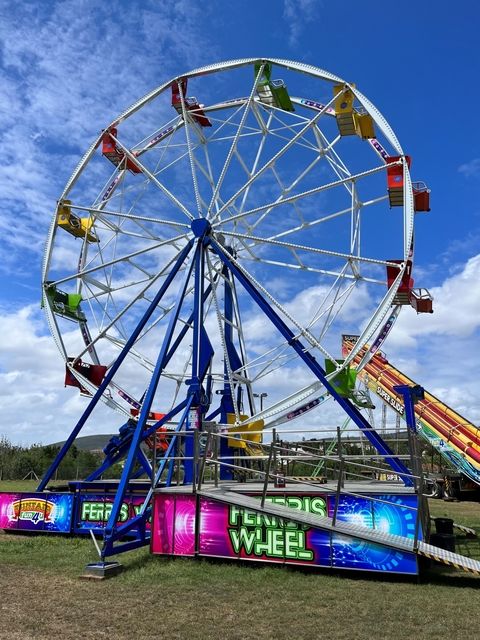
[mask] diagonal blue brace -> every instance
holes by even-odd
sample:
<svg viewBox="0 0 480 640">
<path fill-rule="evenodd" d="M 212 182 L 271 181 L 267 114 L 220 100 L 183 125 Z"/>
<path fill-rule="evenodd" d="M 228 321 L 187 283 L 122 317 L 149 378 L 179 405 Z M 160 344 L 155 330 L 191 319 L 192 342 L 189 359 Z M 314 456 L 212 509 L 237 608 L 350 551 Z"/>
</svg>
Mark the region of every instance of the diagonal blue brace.
<svg viewBox="0 0 480 640">
<path fill-rule="evenodd" d="M 159 381 L 165 365 L 166 358 L 181 309 L 182 305 L 199 248 L 198 244 L 195 253 L 186 270 L 184 280 L 177 297 L 175 305 L 171 313 L 170 320 L 150 383 L 145 396 L 130 447 L 122 473 L 120 481 L 109 518 L 104 530 L 104 539 L 106 544 L 116 526 L 120 510 L 132 471 L 138 448 L 140 444 Z"/>
<path fill-rule="evenodd" d="M 105 544 L 102 550 L 102 557 L 105 558 L 147 544 L 150 538 L 150 534 L 145 529 L 146 523 L 148 518 L 151 514 L 151 501 L 153 493 L 153 488 L 150 488 L 138 515 L 118 527 L 114 530 L 109 538 L 105 540 Z M 159 483 L 168 459 L 170 458 L 174 451 L 179 432 L 183 428 L 191 407 L 192 397 L 189 397 L 174 409 L 176 414 L 183 408 L 183 414 L 176 427 L 175 434 L 172 438 L 168 448 L 161 460 L 153 482 L 151 486 L 156 487 Z M 114 547 L 113 543 L 133 530 L 137 530 L 140 538 L 133 542 Z"/>
<path fill-rule="evenodd" d="M 210 244 L 222 262 L 226 265 L 272 323 L 288 342 L 292 348 L 296 352 L 345 412 L 363 432 L 367 438 L 388 463 L 394 471 L 398 473 L 406 486 L 413 486 L 410 471 L 383 440 L 373 429 L 357 408 L 346 398 L 340 396 L 334 387 L 326 378 L 326 373 L 317 361 L 284 322 L 256 288 L 235 264 L 221 246 L 210 236 Z"/>
</svg>

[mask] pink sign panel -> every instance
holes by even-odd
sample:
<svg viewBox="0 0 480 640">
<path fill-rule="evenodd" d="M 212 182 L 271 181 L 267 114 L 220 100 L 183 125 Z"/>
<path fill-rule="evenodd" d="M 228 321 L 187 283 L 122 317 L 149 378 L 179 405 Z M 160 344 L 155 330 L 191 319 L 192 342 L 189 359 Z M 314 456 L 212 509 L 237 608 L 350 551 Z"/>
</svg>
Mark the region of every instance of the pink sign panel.
<svg viewBox="0 0 480 640">
<path fill-rule="evenodd" d="M 191 556 L 195 554 L 195 519 L 196 499 L 194 495 L 176 495 L 160 494 L 155 497 L 153 510 L 154 530 L 152 534 L 151 548 L 153 553 L 186 556 Z"/>
<path fill-rule="evenodd" d="M 281 519 L 269 514 L 189 494 L 157 493 L 154 500 L 151 550 L 156 554 L 192 556 L 194 555 L 253 560 L 286 564 L 295 564 L 417 574 L 417 565 L 415 555 L 352 537 L 348 537 L 292 521 Z M 337 511 L 337 519 L 371 528 L 376 528 L 408 538 L 413 538 L 415 532 L 414 505 L 416 496 L 382 496 L 382 501 L 375 502 L 367 497 L 341 496 Z M 266 499 L 312 514 L 332 517 L 336 497 L 316 494 L 276 495 Z"/>
<path fill-rule="evenodd" d="M 70 533 L 71 527 L 74 498 L 73 494 L 37 493 L 0 493 L 0 529 L 17 530 L 39 532 L 47 532 Z"/>
</svg>

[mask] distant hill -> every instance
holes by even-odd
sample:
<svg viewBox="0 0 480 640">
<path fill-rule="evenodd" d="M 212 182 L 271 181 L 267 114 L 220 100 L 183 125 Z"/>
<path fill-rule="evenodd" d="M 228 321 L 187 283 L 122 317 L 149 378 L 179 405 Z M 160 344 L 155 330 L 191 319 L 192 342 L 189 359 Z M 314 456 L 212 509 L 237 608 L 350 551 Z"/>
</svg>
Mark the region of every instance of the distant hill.
<svg viewBox="0 0 480 640">
<path fill-rule="evenodd" d="M 114 434 L 99 434 L 97 435 L 92 435 L 80 437 L 76 439 L 74 443 L 76 447 L 80 450 L 92 451 L 93 450 L 101 450 L 105 447 L 107 443 Z M 65 441 L 53 443 L 53 446 L 62 446 Z"/>
</svg>

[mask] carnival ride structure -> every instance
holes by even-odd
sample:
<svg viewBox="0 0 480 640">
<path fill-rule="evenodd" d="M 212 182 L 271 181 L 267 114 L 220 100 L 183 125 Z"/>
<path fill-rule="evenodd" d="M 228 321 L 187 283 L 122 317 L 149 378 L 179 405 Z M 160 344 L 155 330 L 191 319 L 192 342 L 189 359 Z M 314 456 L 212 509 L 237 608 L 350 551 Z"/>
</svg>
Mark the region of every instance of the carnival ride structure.
<svg viewBox="0 0 480 640">
<path fill-rule="evenodd" d="M 429 392 L 421 390 L 415 404 L 413 420 L 415 433 L 437 451 L 452 468 L 463 474 L 475 484 L 480 486 L 480 445 L 479 428 Z M 405 419 L 405 405 L 401 387 L 410 389 L 419 388 L 417 384 L 391 363 L 383 352 L 374 349 L 368 361 L 358 374 L 361 380 L 384 402 L 397 414 Z M 342 349 L 344 354 L 348 353 L 356 341 L 356 336 L 344 336 Z M 356 356 L 359 361 L 368 351 L 368 345 Z"/>
<path fill-rule="evenodd" d="M 429 291 L 413 287 L 415 213 L 430 210 L 428 187 L 410 178 L 411 161 L 384 117 L 354 85 L 313 66 L 285 60 L 251 58 L 209 65 L 165 82 L 130 107 L 102 130 L 80 161 L 61 194 L 48 237 L 43 268 L 43 304 L 50 329 L 66 367 L 65 383 L 88 398 L 87 406 L 26 508 L 18 496 L 1 511 L 7 526 L 53 530 L 63 516 L 65 531 L 97 531 L 104 537 L 100 560 L 148 543 L 157 552 L 181 554 L 179 540 L 188 540 L 188 555 L 216 555 L 409 573 L 418 572 L 418 554 L 445 558 L 446 551 L 434 551 L 427 545 L 428 529 L 419 471 L 409 469 L 404 458 L 395 454 L 364 416 L 370 401 L 355 379 L 368 364 L 367 344 L 381 345 L 404 304 L 420 313 L 433 312 Z M 300 486 L 272 488 L 269 479 L 283 475 L 271 466 L 278 453 L 274 440 L 267 448 L 264 434 L 314 409 L 318 415 L 331 397 L 376 450 L 376 460 L 403 481 L 394 487 L 357 485 L 349 492 L 342 467 L 336 489 Z M 97 470 L 63 494 L 47 490 L 63 458 L 101 401 L 114 411 L 122 425 L 105 449 L 105 459 Z M 335 357 L 342 333 L 361 333 L 342 358 Z M 123 468 L 119 482 L 111 484 L 100 480 L 107 469 L 121 460 Z M 238 533 L 206 529 L 209 522 L 227 520 Z M 347 521 L 352 504 L 372 518 Z M 205 103 L 187 95 L 192 87 Z M 38 516 L 32 526 L 27 515 L 36 511 Z M 286 80 L 274 80 L 272 73 L 279 71 Z M 225 551 L 228 540 L 237 550 Z M 403 523 L 398 530 L 387 522 Z"/>
</svg>

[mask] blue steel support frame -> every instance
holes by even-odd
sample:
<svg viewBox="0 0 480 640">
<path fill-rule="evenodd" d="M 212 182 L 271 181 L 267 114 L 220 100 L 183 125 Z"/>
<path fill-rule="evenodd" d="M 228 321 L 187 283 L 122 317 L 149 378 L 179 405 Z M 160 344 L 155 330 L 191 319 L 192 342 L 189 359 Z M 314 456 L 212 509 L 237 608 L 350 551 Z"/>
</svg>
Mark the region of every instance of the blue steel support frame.
<svg viewBox="0 0 480 640">
<path fill-rule="evenodd" d="M 199 239 L 195 265 L 195 275 L 193 321 L 193 342 L 191 379 L 186 381 L 189 388 L 188 394 L 192 398 L 190 416 L 196 424 L 189 420 L 188 429 L 189 435 L 185 441 L 184 484 L 195 482 L 195 470 L 194 466 L 195 448 L 193 434 L 195 429 L 200 429 L 204 413 L 208 408 L 210 400 L 203 387 L 203 382 L 211 361 L 211 345 L 203 325 L 205 294 L 204 290 L 205 278 L 205 246 L 208 242 L 206 235 L 210 229 L 209 225 L 203 218 L 192 223 L 192 228 Z M 212 386 L 209 382 L 207 391 Z"/>
<path fill-rule="evenodd" d="M 326 389 L 339 404 L 345 412 L 363 432 L 367 438 L 375 448 L 385 459 L 394 471 L 398 473 L 407 486 L 413 486 L 410 471 L 376 432 L 371 427 L 359 410 L 346 398 L 340 396 L 334 387 L 326 378 L 326 372 L 269 304 L 242 272 L 231 260 L 229 256 L 214 239 L 210 237 L 210 244 L 220 259 L 237 279 L 276 328 L 284 337 L 293 349 L 322 383 Z"/>
<path fill-rule="evenodd" d="M 148 492 L 139 514 L 127 522 L 117 527 L 105 541 L 102 550 L 102 559 L 120 553 L 145 545 L 149 542 L 150 537 L 146 530 L 146 523 L 151 514 L 152 507 L 151 502 L 153 492 L 153 488 L 151 488 Z M 193 397 L 189 397 L 174 409 L 176 414 L 183 408 L 184 410 L 181 418 L 177 426 L 175 435 L 171 439 L 169 446 L 161 460 L 151 487 L 156 487 L 159 483 L 167 462 L 173 451 L 180 432 L 186 422 Z M 125 536 L 134 530 L 138 533 L 135 540 L 114 546 L 114 542 Z"/>
<path fill-rule="evenodd" d="M 405 409 L 405 415 L 407 426 L 413 433 L 417 433 L 417 427 L 416 423 L 414 405 L 420 400 L 424 399 L 424 388 L 419 385 L 410 386 L 408 385 L 396 385 L 393 387 L 394 391 L 402 395 Z"/>
<path fill-rule="evenodd" d="M 232 283 L 230 279 L 230 274 L 226 264 L 222 271 L 224 278 L 224 314 L 225 318 L 224 331 L 226 354 L 229 357 L 236 352 L 233 340 L 233 302 Z M 220 408 L 220 422 L 224 424 L 228 423 L 228 413 L 234 413 L 233 398 L 234 391 L 231 387 L 228 375 L 226 362 L 224 368 L 224 385 Z M 228 440 L 225 438 L 220 438 L 220 455 L 223 460 L 229 464 L 233 464 L 232 448 L 228 446 Z M 233 468 L 222 466 L 220 468 L 220 478 L 224 480 L 232 480 L 234 476 Z"/>
<path fill-rule="evenodd" d="M 211 291 L 212 283 L 205 289 L 205 252 L 212 249 L 223 263 L 222 273 L 225 279 L 225 344 L 236 363 L 240 362 L 233 340 L 233 286 L 236 279 L 307 366 L 395 471 L 402 477 L 406 485 L 413 486 L 408 468 L 403 464 L 378 434 L 374 431 L 354 404 L 339 394 L 326 378 L 326 372 L 310 352 L 238 267 L 227 249 L 219 245 L 210 235 L 210 226 L 205 219 L 196 219 L 191 224 L 195 236 L 181 252 L 160 289 L 94 396 L 40 484 L 38 491 L 44 489 L 144 327 L 185 261 L 195 243 L 195 250 L 186 269 L 183 283 L 179 290 L 152 376 L 133 432 L 98 470 L 89 476 L 89 480 L 95 479 L 106 468 L 126 455 L 126 461 L 104 533 L 102 558 L 146 544 L 148 540 L 146 524 L 152 508 L 151 503 L 153 489 L 159 482 L 173 452 L 181 430 L 185 428 L 185 456 L 193 458 L 193 431 L 188 421 L 189 414 L 195 410 L 200 417 L 209 405 L 209 398 L 205 399 L 203 384 L 211 355 L 211 346 L 203 326 L 204 305 Z M 166 452 L 161 461 L 139 515 L 121 526 L 117 524 L 120 510 L 137 462 L 148 475 L 152 475 L 150 463 L 139 447 L 141 442 L 183 409 L 182 416 Z M 193 329 L 192 373 L 186 398 L 153 426 L 147 427 L 147 420 L 162 373 L 189 329 Z M 174 340 L 174 334 L 194 268 L 194 309 Z M 233 390 L 225 373 L 223 395 L 219 408 L 211 416 L 220 414 L 221 421 L 227 422 L 227 413 L 233 411 Z M 185 481 L 193 481 L 193 464 L 185 461 Z M 127 533 L 137 535 L 135 540 L 114 546 Z M 233 456 L 232 449 L 228 448 L 221 456 Z M 410 387 L 410 399 L 414 424 L 413 401 Z M 407 423 L 410 417 L 407 409 Z"/>
<path fill-rule="evenodd" d="M 202 230 L 200 233 L 195 260 L 195 278 L 193 322 L 192 368 L 191 375 L 191 379 L 187 381 L 189 388 L 188 392 L 192 399 L 190 412 L 190 416 L 195 412 L 196 424 L 201 418 L 201 399 L 202 391 L 201 387 L 202 383 L 200 375 L 201 351 L 201 330 L 203 326 L 204 273 L 204 240 Z M 194 456 L 194 437 L 187 437 L 185 443 L 184 482 L 189 484 L 195 481 Z M 193 434 L 193 430 L 198 425 L 192 426 L 192 420 L 188 420 L 187 430 Z"/>
<path fill-rule="evenodd" d="M 109 468 L 125 456 L 131 444 L 131 438 L 124 442 L 117 452 L 110 457 L 105 459 L 101 465 L 86 478 L 86 482 L 92 481 L 97 479 Z M 161 419 L 144 431 L 141 439 L 144 440 L 150 436 L 159 428 L 169 421 L 181 410 L 187 401 L 183 401 L 170 411 Z"/>
<path fill-rule="evenodd" d="M 110 457 L 105 458 L 101 465 L 86 478 L 86 481 L 91 481 L 97 479 L 108 469 L 123 458 L 126 454 L 131 444 L 131 437 L 123 442 L 121 448 L 117 453 Z M 193 319 L 193 311 L 173 342 L 165 359 L 165 366 L 167 365 L 192 325 Z M 160 420 L 146 430 L 141 439 L 144 440 L 154 433 L 154 432 L 175 416 L 179 409 L 176 408 L 167 414 Z M 205 289 L 203 300 L 205 302 L 210 294 L 212 289 L 212 284 Z M 182 403 L 178 406 L 182 407 Z"/>
<path fill-rule="evenodd" d="M 43 491 L 52 477 L 73 443 L 116 373 L 154 311 L 171 284 L 190 251 L 194 241 L 192 238 L 180 253 L 170 272 L 142 318 L 133 332 L 116 360 L 106 375 L 103 381 L 93 396 L 90 402 L 79 420 L 37 487 L 37 491 Z"/>
<path fill-rule="evenodd" d="M 181 309 L 192 271 L 199 250 L 198 243 L 193 258 L 187 268 L 182 286 L 177 296 L 175 304 L 151 380 L 143 401 L 138 420 L 122 473 L 109 518 L 104 530 L 104 546 L 108 544 L 108 540 L 112 535 L 117 523 L 120 510 L 133 468 L 133 466 L 146 424 L 159 381 L 164 368 L 166 359 Z"/>
</svg>

